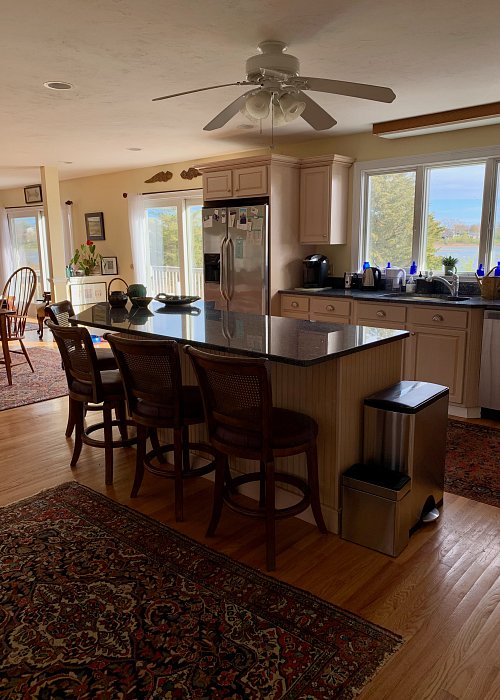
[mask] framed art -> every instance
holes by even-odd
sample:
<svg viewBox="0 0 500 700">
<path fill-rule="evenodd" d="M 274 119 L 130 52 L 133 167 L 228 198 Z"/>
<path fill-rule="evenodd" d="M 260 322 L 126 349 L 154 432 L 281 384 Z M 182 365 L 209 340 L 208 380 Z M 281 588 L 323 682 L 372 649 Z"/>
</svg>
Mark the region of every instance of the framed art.
<svg viewBox="0 0 500 700">
<path fill-rule="evenodd" d="M 117 257 L 110 256 L 112 257 L 102 257 L 101 262 L 101 270 L 103 275 L 117 275 L 118 273 Z"/>
<path fill-rule="evenodd" d="M 87 239 L 93 241 L 100 240 L 104 240 L 105 236 L 103 214 L 102 212 L 97 212 L 93 213 L 85 213 L 85 222 Z"/>
<path fill-rule="evenodd" d="M 42 203 L 43 199 L 42 198 L 42 189 L 41 185 L 31 185 L 33 186 L 28 186 L 24 188 L 25 203 L 30 204 Z"/>
</svg>

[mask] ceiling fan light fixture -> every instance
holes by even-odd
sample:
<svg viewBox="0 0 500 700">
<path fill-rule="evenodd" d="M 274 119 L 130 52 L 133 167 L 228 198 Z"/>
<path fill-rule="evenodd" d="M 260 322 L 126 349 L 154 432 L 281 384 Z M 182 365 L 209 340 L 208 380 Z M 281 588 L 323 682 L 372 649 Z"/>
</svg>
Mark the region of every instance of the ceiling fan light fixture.
<svg viewBox="0 0 500 700">
<path fill-rule="evenodd" d="M 270 92 L 266 90 L 259 90 L 258 92 L 251 94 L 246 98 L 242 113 L 246 116 L 254 120 L 258 120 L 268 118 L 272 96 Z"/>
<path fill-rule="evenodd" d="M 286 123 L 293 121 L 299 117 L 305 109 L 306 103 L 297 96 L 292 93 L 284 93 L 279 99 L 279 104 L 283 114 Z"/>
</svg>

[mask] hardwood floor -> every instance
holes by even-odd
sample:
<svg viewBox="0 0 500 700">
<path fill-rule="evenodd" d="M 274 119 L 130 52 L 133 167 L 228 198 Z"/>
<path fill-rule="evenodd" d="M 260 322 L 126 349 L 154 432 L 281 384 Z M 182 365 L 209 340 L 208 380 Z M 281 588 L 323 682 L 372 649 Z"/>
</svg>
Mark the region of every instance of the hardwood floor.
<svg viewBox="0 0 500 700">
<path fill-rule="evenodd" d="M 322 535 L 312 526 L 298 519 L 289 519 L 278 524 L 277 578 L 304 589 L 402 635 L 406 641 L 403 647 L 382 669 L 360 695 L 360 699 L 423 700 L 429 698 L 440 700 L 493 700 L 500 697 L 500 509 L 446 493 L 441 518 L 413 534 L 407 548 L 395 559 L 345 541 L 334 535 Z M 64 438 L 67 413 L 67 398 L 61 398 L 0 413 L 0 505 L 5 505 L 66 481 L 74 479 L 126 505 L 142 512 L 248 565 L 263 569 L 265 558 L 263 526 L 224 509 L 216 538 L 204 538 L 211 502 L 211 481 L 201 479 L 186 483 L 185 523 L 175 523 L 173 516 L 173 484 L 147 473 L 138 498 L 129 499 L 134 467 L 134 448 L 115 450 L 115 478 L 113 487 L 104 487 L 104 451 L 84 446 L 77 468 L 71 469 L 69 463 L 73 442 Z"/>
</svg>

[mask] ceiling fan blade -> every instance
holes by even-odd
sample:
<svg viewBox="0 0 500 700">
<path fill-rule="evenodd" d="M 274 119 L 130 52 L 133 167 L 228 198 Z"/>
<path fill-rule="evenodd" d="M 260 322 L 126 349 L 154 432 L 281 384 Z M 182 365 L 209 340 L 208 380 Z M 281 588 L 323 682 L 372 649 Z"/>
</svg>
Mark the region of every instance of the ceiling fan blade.
<svg viewBox="0 0 500 700">
<path fill-rule="evenodd" d="M 323 130 L 328 129 L 336 125 L 337 121 L 318 104 L 303 92 L 299 91 L 300 99 L 306 103 L 306 106 L 303 112 L 301 113 L 301 117 L 311 125 L 316 130 Z"/>
<path fill-rule="evenodd" d="M 244 104 L 248 95 L 255 91 L 251 90 L 245 93 L 232 102 L 207 124 L 203 128 L 203 130 L 210 131 L 218 129 L 225 125 L 232 117 L 236 115 Z"/>
<path fill-rule="evenodd" d="M 352 82 L 332 80 L 322 78 L 306 77 L 301 77 L 302 80 L 306 81 L 307 89 L 315 91 L 330 93 L 383 102 L 390 103 L 395 99 L 396 95 L 390 88 Z"/>
<path fill-rule="evenodd" d="M 159 101 L 170 98 L 205 91 L 230 86 L 248 85 L 253 83 L 242 81 L 243 82 L 238 82 L 207 87 L 203 88 L 186 91 L 168 95 L 160 97 L 153 98 L 152 101 Z"/>
</svg>

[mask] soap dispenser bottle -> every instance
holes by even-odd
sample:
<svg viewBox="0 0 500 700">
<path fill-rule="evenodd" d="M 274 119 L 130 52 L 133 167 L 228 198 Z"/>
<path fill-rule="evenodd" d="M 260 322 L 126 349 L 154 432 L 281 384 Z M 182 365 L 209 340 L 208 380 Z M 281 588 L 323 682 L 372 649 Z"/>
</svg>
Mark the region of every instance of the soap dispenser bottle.
<svg viewBox="0 0 500 700">
<path fill-rule="evenodd" d="M 496 277 L 500 277 L 500 261 L 498 261 L 495 269 L 494 276 Z"/>
</svg>

